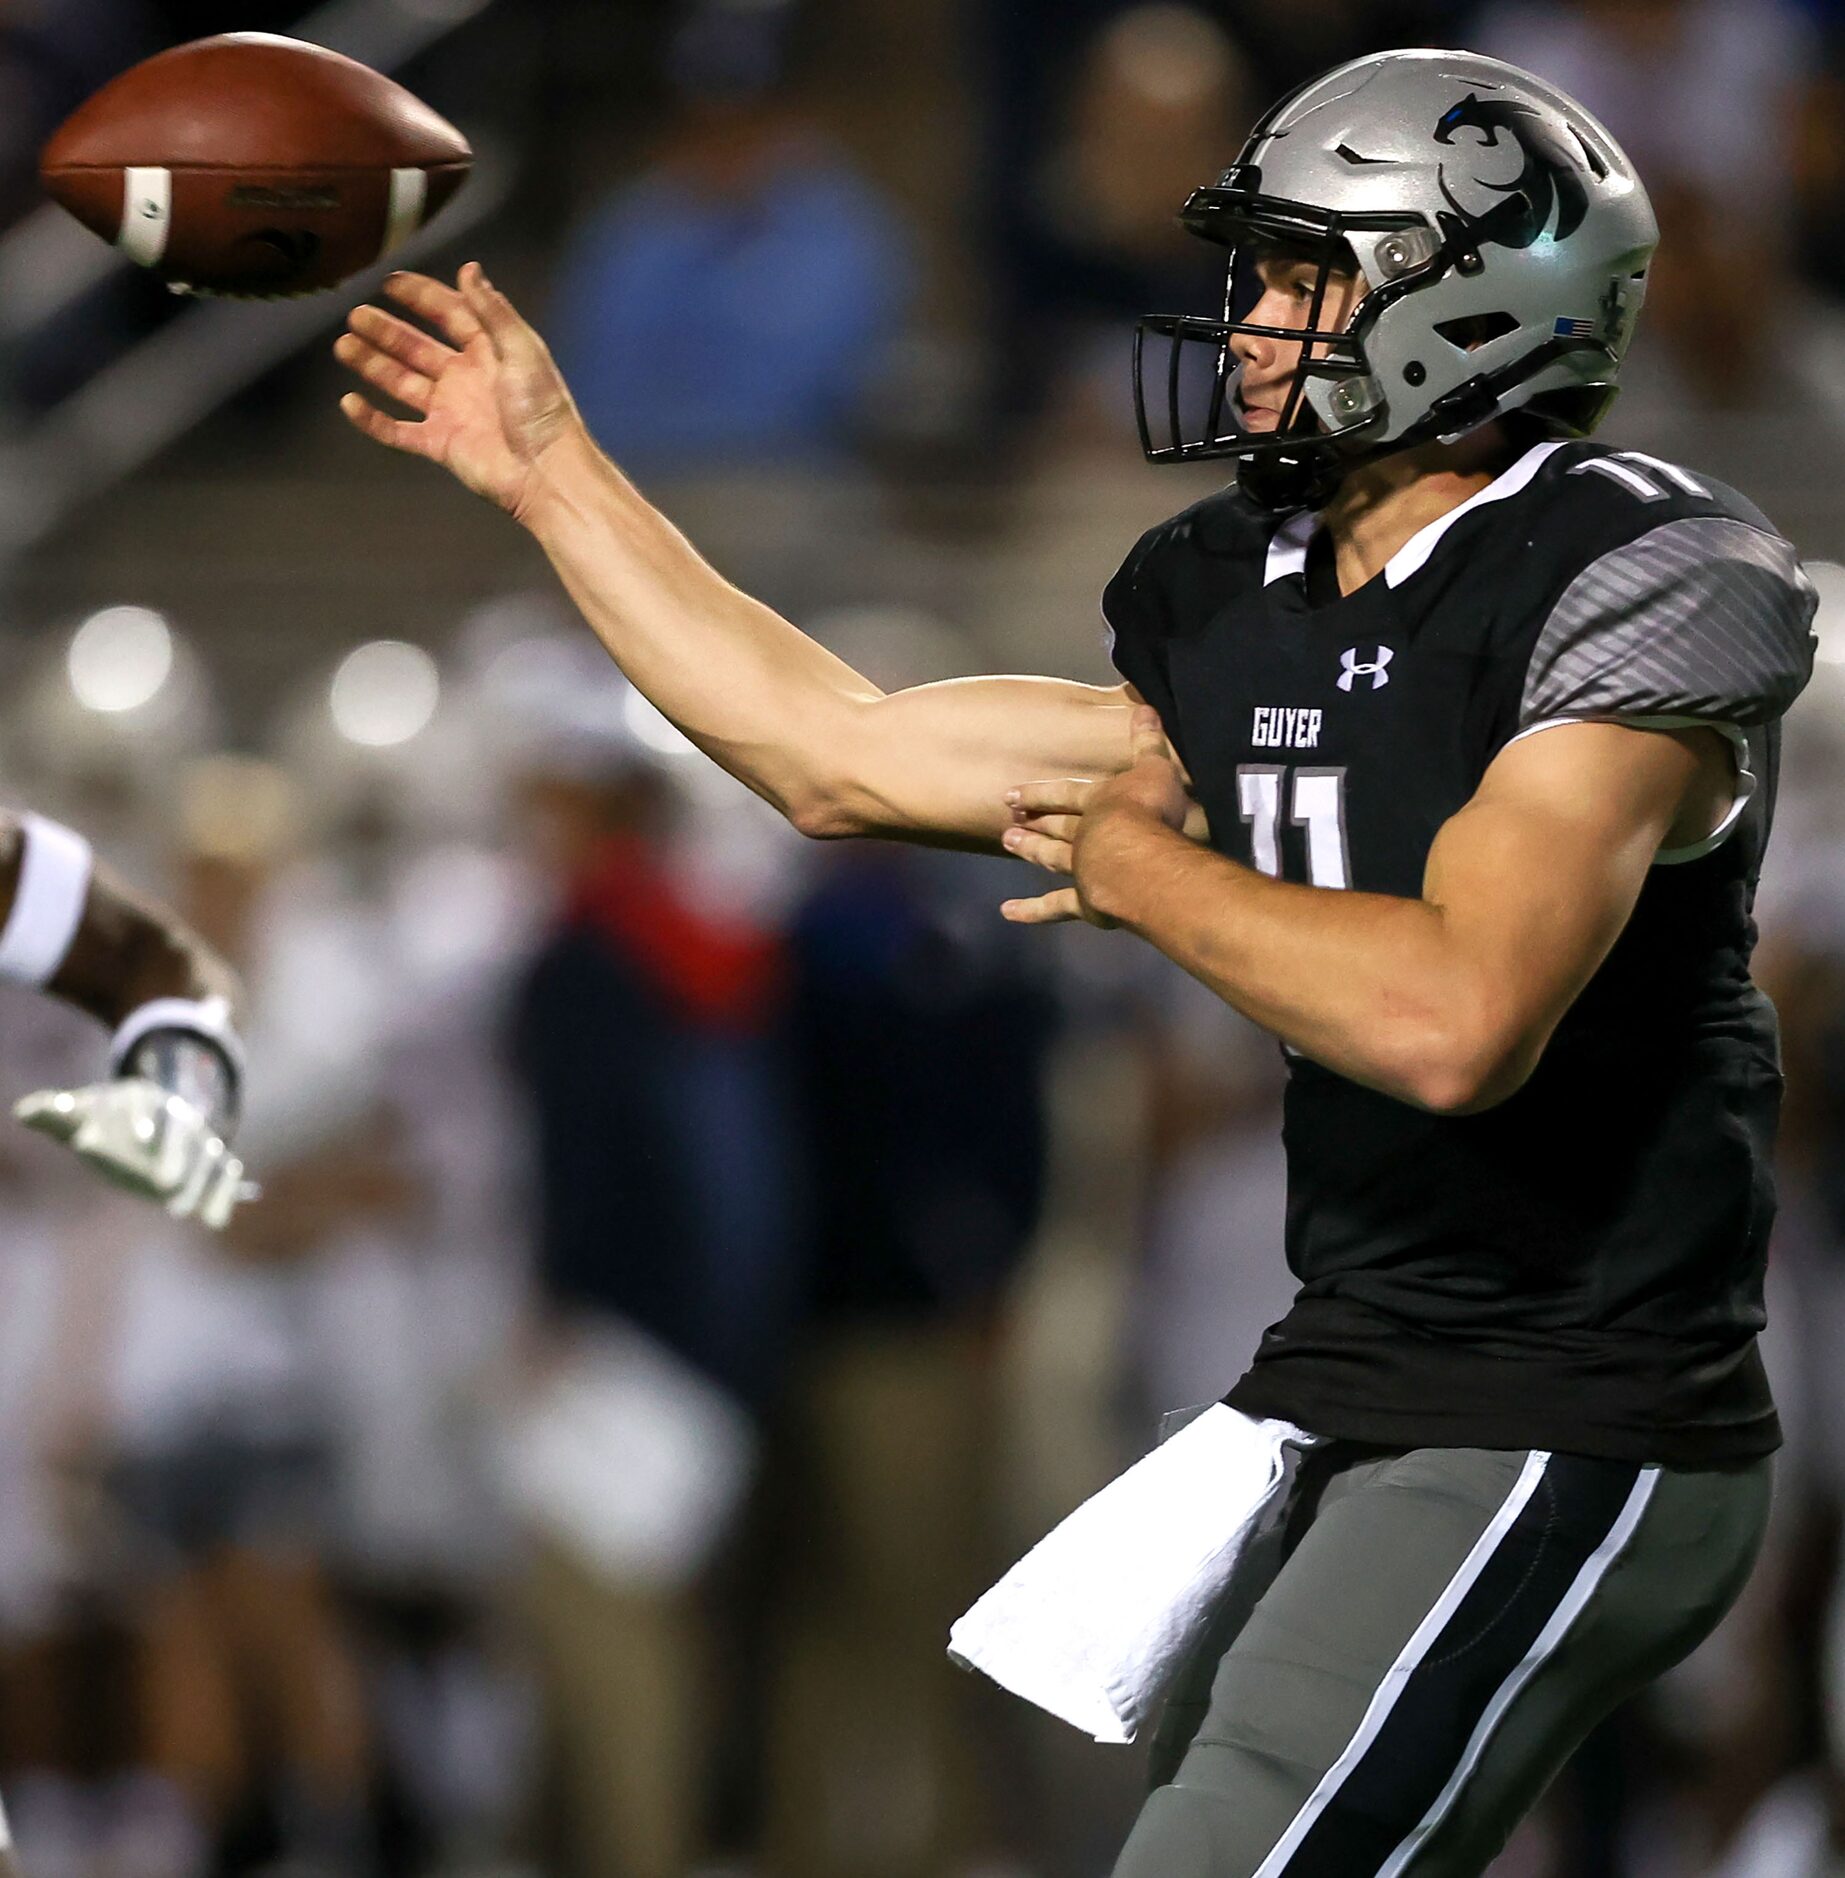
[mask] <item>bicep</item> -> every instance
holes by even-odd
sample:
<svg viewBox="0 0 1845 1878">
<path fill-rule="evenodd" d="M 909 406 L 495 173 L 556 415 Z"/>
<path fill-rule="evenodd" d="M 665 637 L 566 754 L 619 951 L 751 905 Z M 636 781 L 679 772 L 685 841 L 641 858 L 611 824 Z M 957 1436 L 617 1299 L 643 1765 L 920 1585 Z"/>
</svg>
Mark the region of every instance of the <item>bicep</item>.
<svg viewBox="0 0 1845 1878">
<path fill-rule="evenodd" d="M 1495 759 L 1474 798 L 1440 830 L 1430 851 L 1422 897 L 1439 911 L 1458 959 L 1465 962 L 1482 1025 L 1517 1083 L 1527 1075 L 1556 1025 L 1604 959 L 1628 920 L 1656 855 L 1712 764 L 1730 761 L 1721 740 L 1710 730 L 1658 731 L 1589 722 L 1561 725 L 1510 745 Z"/>
<path fill-rule="evenodd" d="M 1138 698 L 1128 684 L 1105 687 L 1046 677 L 994 676 L 949 680 L 863 700 L 852 711 L 827 833 L 874 835 L 995 852 L 1010 817 L 1004 798 L 1011 787 L 1038 779 L 1110 776 L 1129 764 L 1129 715 Z"/>
</svg>

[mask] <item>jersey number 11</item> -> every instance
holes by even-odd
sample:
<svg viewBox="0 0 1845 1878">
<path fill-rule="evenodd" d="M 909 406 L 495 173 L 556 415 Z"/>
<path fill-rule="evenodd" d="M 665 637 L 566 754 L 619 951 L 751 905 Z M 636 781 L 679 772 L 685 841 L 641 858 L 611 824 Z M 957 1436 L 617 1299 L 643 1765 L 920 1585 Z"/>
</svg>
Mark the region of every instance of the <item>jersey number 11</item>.
<svg viewBox="0 0 1845 1878">
<path fill-rule="evenodd" d="M 1346 769 L 1309 767 L 1297 768 L 1248 764 L 1237 767 L 1238 810 L 1244 823 L 1251 825 L 1252 861 L 1258 871 L 1275 878 L 1281 877 L 1280 827 L 1284 795 L 1288 797 L 1288 818 L 1291 824 L 1305 829 L 1309 882 L 1316 887 L 1346 889 L 1351 883 L 1344 803 Z"/>
</svg>

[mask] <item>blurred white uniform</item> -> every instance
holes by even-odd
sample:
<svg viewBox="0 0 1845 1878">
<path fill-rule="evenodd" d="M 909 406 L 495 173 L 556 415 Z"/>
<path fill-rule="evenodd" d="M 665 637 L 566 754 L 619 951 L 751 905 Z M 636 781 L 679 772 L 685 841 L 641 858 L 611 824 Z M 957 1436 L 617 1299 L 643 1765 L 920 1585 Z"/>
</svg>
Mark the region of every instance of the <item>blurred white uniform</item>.
<svg viewBox="0 0 1845 1878">
<path fill-rule="evenodd" d="M 1194 1103 L 1212 1114 L 1155 1173 L 1148 1207 L 1144 1274 L 1135 1309 L 1138 1365 L 1149 1408 L 1160 1410 L 1211 1401 L 1223 1393 L 1247 1365 L 1264 1329 L 1285 1315 L 1296 1289 L 1282 1244 L 1287 1177 L 1276 1120 L 1285 1073 L 1274 1043 L 1196 981 L 1174 969 L 1160 973 L 1154 990 L 1156 1043 Z"/>
<path fill-rule="evenodd" d="M 392 868 L 380 902 L 348 911 L 368 928 L 369 965 L 382 993 L 374 1090 L 402 1130 L 402 1156 L 425 1187 L 425 1201 L 408 1219 L 355 1225 L 328 1248 L 317 1298 L 317 1323 L 341 1463 L 341 1537 L 351 1561 L 366 1577 L 386 1581 L 478 1582 L 505 1561 L 505 1533 L 486 1480 L 487 1399 L 503 1373 L 524 1282 L 524 1242 L 514 1220 L 522 1181 L 519 1142 L 495 1048 L 499 1002 L 511 965 L 523 951 L 533 900 L 516 869 L 483 852 L 456 845 L 410 857 Z"/>
</svg>

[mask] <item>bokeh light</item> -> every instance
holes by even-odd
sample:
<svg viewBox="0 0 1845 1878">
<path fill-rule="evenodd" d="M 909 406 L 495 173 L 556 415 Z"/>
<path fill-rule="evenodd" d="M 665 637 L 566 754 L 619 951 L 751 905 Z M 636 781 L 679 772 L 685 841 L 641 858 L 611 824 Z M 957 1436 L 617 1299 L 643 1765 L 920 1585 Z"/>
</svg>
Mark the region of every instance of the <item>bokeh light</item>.
<svg viewBox="0 0 1845 1878">
<path fill-rule="evenodd" d="M 403 641 L 381 640 L 358 646 L 342 660 L 330 684 L 329 706 L 337 731 L 351 742 L 371 747 L 388 747 L 408 742 L 427 726 L 435 713 L 441 689 L 435 660 L 421 648 Z"/>
<path fill-rule="evenodd" d="M 128 605 L 106 608 L 87 619 L 74 633 L 66 656 L 71 691 L 85 708 L 101 713 L 127 713 L 148 704 L 159 692 L 172 672 L 174 657 L 172 634 L 164 618 L 152 609 Z"/>
</svg>

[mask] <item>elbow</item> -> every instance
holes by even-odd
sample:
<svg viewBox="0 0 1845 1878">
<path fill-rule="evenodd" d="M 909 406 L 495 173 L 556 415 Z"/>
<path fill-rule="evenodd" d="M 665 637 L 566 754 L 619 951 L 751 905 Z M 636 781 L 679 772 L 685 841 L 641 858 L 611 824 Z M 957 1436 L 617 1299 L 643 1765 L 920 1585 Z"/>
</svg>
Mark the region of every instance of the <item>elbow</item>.
<svg viewBox="0 0 1845 1878">
<path fill-rule="evenodd" d="M 792 827 L 806 839 L 832 841 L 890 831 L 891 823 L 881 812 L 885 807 L 866 780 L 866 765 L 856 760 L 856 746 L 848 744 L 844 730 L 836 734 L 826 762 L 804 764 L 798 772 L 781 780 L 772 799 Z"/>
<path fill-rule="evenodd" d="M 1401 1062 L 1399 1093 L 1416 1106 L 1434 1114 L 1456 1117 L 1480 1114 L 1505 1102 L 1522 1088 L 1536 1066 L 1542 1047 L 1502 1027 L 1459 1027 L 1422 1036 Z"/>
<path fill-rule="evenodd" d="M 797 832 L 808 839 L 822 841 L 843 839 L 866 832 L 864 824 L 839 792 L 816 787 L 790 797 L 779 804 L 784 816 Z"/>
<path fill-rule="evenodd" d="M 1439 1060 L 1420 1065 L 1410 1079 L 1406 1093 L 1413 1104 L 1433 1114 L 1454 1117 L 1478 1114 L 1503 1102 L 1515 1091 L 1518 1081 L 1495 1072 L 1492 1067 L 1461 1060 L 1453 1061 Z"/>
</svg>

